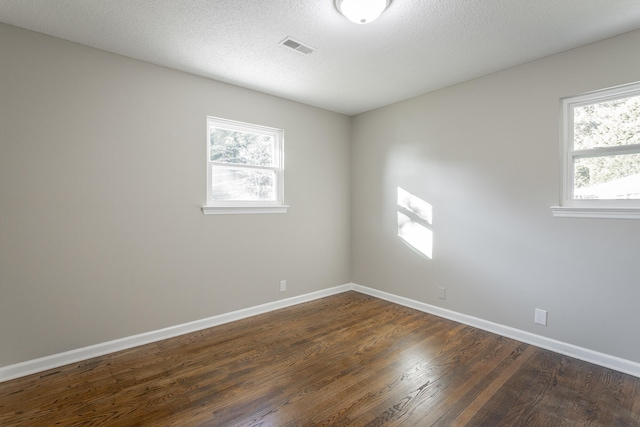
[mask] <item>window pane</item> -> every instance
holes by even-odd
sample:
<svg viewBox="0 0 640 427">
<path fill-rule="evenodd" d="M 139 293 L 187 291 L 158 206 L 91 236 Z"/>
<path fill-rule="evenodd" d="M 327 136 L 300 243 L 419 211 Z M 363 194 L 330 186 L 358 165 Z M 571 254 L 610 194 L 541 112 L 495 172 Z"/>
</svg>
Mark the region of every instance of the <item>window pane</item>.
<svg viewBox="0 0 640 427">
<path fill-rule="evenodd" d="M 574 199 L 640 199 L 640 154 L 625 154 L 623 155 L 608 156 L 574 159 Z"/>
<path fill-rule="evenodd" d="M 631 97 L 577 107 L 574 108 L 574 149 L 579 150 L 595 148 L 635 144 L 640 144 L 640 96 Z"/>
<path fill-rule="evenodd" d="M 218 168 L 212 168 L 212 185 L 211 190 L 213 199 L 217 201 L 275 201 L 275 171 L 269 170 Z"/>
<path fill-rule="evenodd" d="M 210 161 L 225 163 L 253 165 L 260 166 L 273 166 L 275 145 L 274 137 L 267 135 L 263 135 L 245 132 L 234 131 L 220 128 L 211 127 L 209 132 L 210 142 Z"/>
</svg>

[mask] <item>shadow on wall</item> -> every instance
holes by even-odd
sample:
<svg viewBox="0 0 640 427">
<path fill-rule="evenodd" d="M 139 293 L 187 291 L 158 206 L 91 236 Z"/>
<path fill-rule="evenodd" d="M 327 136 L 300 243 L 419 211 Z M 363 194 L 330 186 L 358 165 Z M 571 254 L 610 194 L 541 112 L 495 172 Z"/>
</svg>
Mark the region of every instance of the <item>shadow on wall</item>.
<svg viewBox="0 0 640 427">
<path fill-rule="evenodd" d="M 433 249 L 433 233 L 432 228 L 433 216 L 433 210 L 432 205 L 400 187 L 397 187 L 397 214 L 398 236 L 412 249 L 423 256 L 432 259 Z"/>
</svg>

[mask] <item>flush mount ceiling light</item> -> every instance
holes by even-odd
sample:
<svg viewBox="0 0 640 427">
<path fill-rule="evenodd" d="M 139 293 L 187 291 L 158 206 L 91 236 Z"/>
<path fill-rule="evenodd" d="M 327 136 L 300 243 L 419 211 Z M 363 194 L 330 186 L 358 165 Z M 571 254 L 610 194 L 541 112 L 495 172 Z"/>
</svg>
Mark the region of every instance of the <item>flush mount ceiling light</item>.
<svg viewBox="0 0 640 427">
<path fill-rule="evenodd" d="M 357 24 L 364 24 L 369 23 L 377 19 L 388 6 L 392 0 L 335 0 L 336 8 L 349 20 Z"/>
</svg>

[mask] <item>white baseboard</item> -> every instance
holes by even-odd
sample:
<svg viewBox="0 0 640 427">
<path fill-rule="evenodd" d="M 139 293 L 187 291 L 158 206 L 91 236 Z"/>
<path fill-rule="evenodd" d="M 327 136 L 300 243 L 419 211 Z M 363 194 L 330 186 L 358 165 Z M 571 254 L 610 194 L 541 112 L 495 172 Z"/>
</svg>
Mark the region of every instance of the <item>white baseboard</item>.
<svg viewBox="0 0 640 427">
<path fill-rule="evenodd" d="M 158 330 L 119 339 L 44 357 L 11 365 L 0 367 L 0 382 L 6 381 L 86 360 L 119 351 L 205 329 L 249 317 L 351 290 L 382 299 L 494 333 L 572 357 L 635 376 L 640 378 L 640 363 L 605 354 L 495 323 L 382 291 L 352 283 L 260 305 Z"/>
<path fill-rule="evenodd" d="M 542 336 L 478 318 L 421 302 L 363 286 L 351 283 L 351 289 L 372 296 L 392 302 L 464 324 L 552 351 L 634 376 L 640 378 L 640 363 L 617 357 Z"/>
<path fill-rule="evenodd" d="M 272 302 L 203 319 L 162 329 L 123 338 L 48 356 L 11 365 L 0 367 L 0 382 L 6 381 L 93 358 L 119 351 L 205 329 L 249 317 L 321 298 L 335 294 L 344 292 L 352 289 L 351 285 L 347 284 L 299 296 Z"/>
</svg>

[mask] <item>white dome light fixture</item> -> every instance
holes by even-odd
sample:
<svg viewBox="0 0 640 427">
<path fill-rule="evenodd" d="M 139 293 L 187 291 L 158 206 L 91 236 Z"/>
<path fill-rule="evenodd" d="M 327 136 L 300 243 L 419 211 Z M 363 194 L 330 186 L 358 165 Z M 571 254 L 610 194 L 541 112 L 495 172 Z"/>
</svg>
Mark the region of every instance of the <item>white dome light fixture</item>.
<svg viewBox="0 0 640 427">
<path fill-rule="evenodd" d="M 378 18 L 391 2 L 391 0 L 335 0 L 336 8 L 349 20 L 357 24 L 366 24 L 371 22 Z"/>
</svg>

